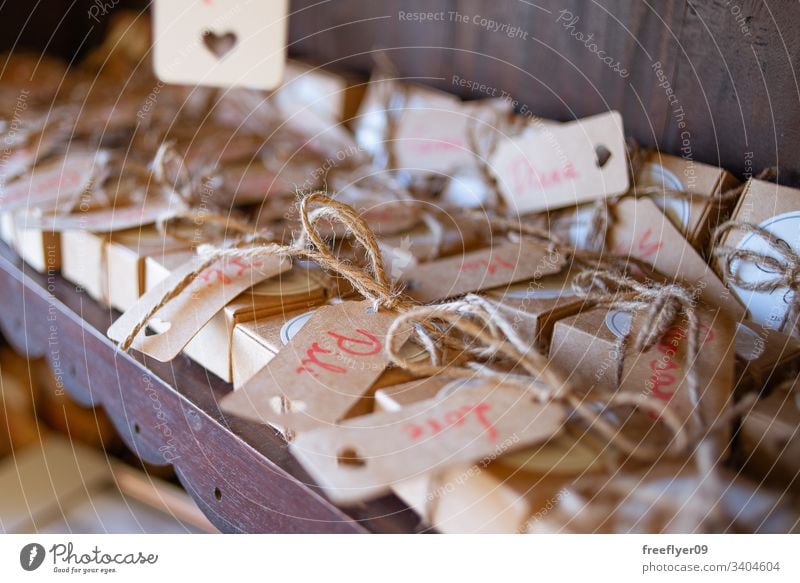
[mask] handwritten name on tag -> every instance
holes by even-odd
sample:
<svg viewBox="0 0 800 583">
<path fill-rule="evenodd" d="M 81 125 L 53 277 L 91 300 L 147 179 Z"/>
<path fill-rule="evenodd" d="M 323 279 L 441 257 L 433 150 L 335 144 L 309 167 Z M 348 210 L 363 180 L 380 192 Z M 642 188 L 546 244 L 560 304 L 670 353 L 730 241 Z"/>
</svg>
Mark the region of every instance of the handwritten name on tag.
<svg viewBox="0 0 800 583">
<path fill-rule="evenodd" d="M 275 0 L 268 2 L 254 2 L 247 0 L 156 0 L 153 12 L 154 24 L 154 63 L 157 76 L 166 83 L 228 87 L 239 86 L 257 89 L 271 89 L 280 84 L 285 66 L 288 22 L 288 0 Z"/>
<path fill-rule="evenodd" d="M 203 270 L 188 287 L 156 313 L 147 330 L 140 332 L 133 342 L 132 347 L 162 362 L 172 360 L 212 317 L 239 294 L 266 279 L 284 272 L 291 268 L 291 260 L 283 257 L 263 256 L 247 258 L 234 257 L 221 259 Z M 203 257 L 193 257 L 144 294 L 137 303 L 112 324 L 107 333 L 110 338 L 119 342 L 123 340 L 144 315 L 157 305 L 166 292 L 175 288 L 177 284 L 204 262 Z"/>
<path fill-rule="evenodd" d="M 403 277 L 407 295 L 423 303 L 459 296 L 468 293 L 497 287 L 523 280 L 534 279 L 561 271 L 565 264 L 565 258 L 557 252 L 540 243 L 523 240 L 519 242 L 502 244 L 495 247 L 413 266 L 409 268 L 410 273 Z"/>
<path fill-rule="evenodd" d="M 29 175 L 22 177 L 0 190 L 0 213 L 26 207 L 43 209 L 75 200 L 95 182 L 100 182 L 105 173 L 105 166 L 109 156 L 104 150 L 99 152 L 76 152 L 33 169 Z"/>
<path fill-rule="evenodd" d="M 319 308 L 274 359 L 241 389 L 224 398 L 221 403 L 222 410 L 235 415 L 273 425 L 287 434 L 295 433 L 338 422 L 367 392 L 388 364 L 384 351 L 386 333 L 396 316 L 393 312 L 372 310 L 371 302 L 346 302 Z M 410 336 L 410 328 L 405 336 Z"/>
<path fill-rule="evenodd" d="M 506 100 L 484 100 L 466 104 L 454 103 L 449 107 L 419 107 L 405 110 L 399 123 L 394 144 L 397 167 L 411 172 L 420 171 L 428 173 L 434 172 L 451 173 L 460 167 L 477 166 L 481 153 L 473 151 L 473 134 L 490 135 L 494 132 L 503 132 L 502 128 L 492 127 L 492 114 L 511 113 L 511 102 Z"/>
<path fill-rule="evenodd" d="M 530 394 L 509 387 L 495 386 L 476 381 L 444 397 L 427 400 L 395 411 L 378 413 L 350 420 L 337 427 L 321 428 L 298 436 L 291 445 L 291 450 L 305 468 L 336 503 L 350 504 L 387 493 L 392 484 L 453 465 L 472 462 L 488 456 L 493 458 L 511 450 L 545 441 L 559 432 L 565 417 L 564 409 L 560 405 L 535 403 Z"/>
<path fill-rule="evenodd" d="M 622 120 L 619 112 L 609 112 L 588 118 L 558 125 L 541 126 L 518 137 L 503 141 L 490 160 L 490 167 L 498 182 L 498 186 L 510 209 L 518 214 L 549 210 L 622 194 L 629 188 L 626 151 Z"/>
</svg>

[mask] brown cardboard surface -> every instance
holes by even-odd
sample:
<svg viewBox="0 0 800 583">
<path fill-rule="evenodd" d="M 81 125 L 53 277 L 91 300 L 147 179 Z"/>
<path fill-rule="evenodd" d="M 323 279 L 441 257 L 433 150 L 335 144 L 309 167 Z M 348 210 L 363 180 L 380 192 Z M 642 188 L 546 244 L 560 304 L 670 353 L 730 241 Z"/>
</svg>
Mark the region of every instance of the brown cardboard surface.
<svg viewBox="0 0 800 583">
<path fill-rule="evenodd" d="M 84 231 L 64 231 L 61 235 L 62 259 L 62 275 L 72 283 L 81 287 L 94 299 L 106 303 L 108 296 L 108 279 L 106 271 L 105 248 L 108 239 L 106 235 L 96 234 Z"/>
<path fill-rule="evenodd" d="M 605 309 L 594 309 L 560 320 L 555 323 L 549 355 L 550 360 L 562 371 L 568 374 L 571 382 L 585 390 L 597 389 L 604 391 L 616 390 L 617 383 L 617 344 L 618 338 L 606 324 L 606 319 L 610 311 Z"/>
<path fill-rule="evenodd" d="M 396 315 L 388 311 L 374 312 L 369 301 L 328 305 L 314 311 L 310 318 L 279 353 L 241 389 L 224 398 L 221 404 L 223 410 L 250 419 L 270 424 L 287 433 L 294 433 L 337 422 L 360 400 L 389 364 L 383 351 L 385 335 Z"/>
<path fill-rule="evenodd" d="M 696 249 L 702 249 L 707 242 L 711 231 L 721 219 L 728 215 L 737 201 L 731 201 L 714 212 L 714 205 L 709 204 L 709 197 L 719 194 L 737 185 L 738 181 L 727 171 L 714 166 L 654 151 L 650 155 L 640 171 L 635 184 L 636 188 L 653 187 L 690 193 L 690 200 L 685 200 L 655 195 L 650 197 L 672 223 Z"/>
<path fill-rule="evenodd" d="M 490 388 L 479 382 L 477 386 L 462 388 L 441 399 L 428 400 L 406 407 L 399 411 L 383 412 L 352 419 L 336 427 L 324 427 L 298 435 L 290 447 L 292 452 L 332 499 L 339 503 L 348 504 L 377 496 L 388 491 L 391 485 L 417 476 L 489 457 L 495 457 L 501 453 L 546 441 L 560 430 L 564 419 L 564 410 L 556 404 L 542 405 L 534 402 L 530 396 L 502 386 Z"/>
<path fill-rule="evenodd" d="M 797 253 L 800 248 L 800 190 L 777 185 L 773 183 L 751 179 L 747 183 L 731 219 L 763 227 L 784 241 Z M 756 323 L 777 329 L 784 318 L 793 295 L 787 288 L 779 288 L 772 292 L 749 292 L 728 284 L 731 291 L 747 308 L 748 317 Z M 774 255 L 759 236 L 733 231 L 722 241 L 722 245 L 736 248 L 744 246 L 749 249 L 759 252 Z M 754 265 L 743 265 L 739 270 L 739 276 L 752 281 L 760 281 L 772 279 L 775 274 L 768 273 Z M 721 274 L 720 265 L 716 265 L 717 272 Z"/>
<path fill-rule="evenodd" d="M 545 351 L 550 341 L 555 323 L 560 319 L 578 312 L 584 304 L 583 299 L 576 296 L 571 287 L 571 283 L 578 271 L 566 269 L 558 273 L 527 282 L 522 282 L 489 290 L 485 293 L 490 298 L 501 301 L 509 309 L 523 312 L 528 316 L 523 319 L 519 318 L 521 324 L 524 320 L 524 325 L 533 327 L 532 333 L 539 348 Z"/>
<path fill-rule="evenodd" d="M 422 303 L 427 303 L 533 278 L 538 278 L 560 271 L 564 264 L 564 258 L 544 245 L 530 241 L 522 240 L 518 242 L 498 244 L 492 248 L 477 250 L 466 254 L 420 264 L 408 273 L 403 273 L 402 280 L 407 285 L 406 292 L 409 296 Z"/>
<path fill-rule="evenodd" d="M 236 391 L 243 386 L 272 359 L 285 344 L 281 337 L 289 339 L 284 331 L 295 327 L 292 322 L 299 324 L 300 320 L 295 319 L 301 316 L 310 316 L 313 310 L 301 309 L 294 311 L 290 311 L 235 325 L 233 333 L 231 347 L 232 382 Z"/>
</svg>

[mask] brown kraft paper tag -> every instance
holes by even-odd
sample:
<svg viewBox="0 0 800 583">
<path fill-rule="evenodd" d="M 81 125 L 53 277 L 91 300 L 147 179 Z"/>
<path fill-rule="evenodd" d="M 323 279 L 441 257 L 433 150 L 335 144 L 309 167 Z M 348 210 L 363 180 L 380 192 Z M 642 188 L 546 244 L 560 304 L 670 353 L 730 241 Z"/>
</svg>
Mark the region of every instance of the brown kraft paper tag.
<svg viewBox="0 0 800 583">
<path fill-rule="evenodd" d="M 157 312 L 149 324 L 150 330 L 142 330 L 133 342 L 132 347 L 162 362 L 172 360 L 209 320 L 240 293 L 268 278 L 291 269 L 291 262 L 288 258 L 273 256 L 252 257 L 241 257 L 222 258 L 202 271 L 189 286 Z M 108 336 L 117 342 L 121 342 L 146 313 L 160 302 L 166 292 L 172 289 L 188 274 L 195 270 L 205 260 L 198 255 L 179 267 L 141 297 L 138 303 L 124 313 L 108 330 Z"/>
<path fill-rule="evenodd" d="M 384 351 L 386 333 L 396 316 L 395 312 L 385 311 L 375 312 L 370 301 L 346 302 L 318 308 L 286 346 L 258 373 L 239 390 L 223 399 L 221 405 L 223 411 L 245 418 L 273 425 L 287 435 L 338 422 L 367 392 L 388 364 Z M 410 328 L 405 335 L 410 336 Z"/>
<path fill-rule="evenodd" d="M 33 169 L 29 175 L 23 176 L 0 191 L 0 212 L 22 208 L 46 208 L 76 200 L 78 196 L 102 178 L 108 158 L 107 151 L 97 152 L 76 152 Z"/>
<path fill-rule="evenodd" d="M 291 450 L 310 474 L 336 503 L 351 504 L 387 493 L 392 484 L 451 466 L 496 457 L 511 450 L 546 441 L 560 431 L 565 417 L 565 410 L 557 404 L 542 404 L 535 402 L 530 394 L 506 387 L 489 385 L 479 381 L 472 387 L 465 387 L 445 397 L 424 401 L 396 411 L 378 413 L 350 420 L 338 427 L 323 428 L 299 435 L 291 445 Z"/>
<path fill-rule="evenodd" d="M 490 160 L 490 167 L 498 182 L 498 186 L 511 211 L 520 214 L 542 211 L 571 206 L 601 198 L 612 197 L 626 192 L 629 187 L 626 149 L 621 115 L 613 111 L 577 121 L 556 125 L 540 125 L 518 137 L 503 141 Z"/>
<path fill-rule="evenodd" d="M 426 303 L 462 295 L 468 293 L 497 287 L 524 280 L 535 279 L 561 271 L 565 263 L 565 258 L 556 251 L 539 243 L 523 240 L 444 259 L 421 264 L 410 269 L 408 274 L 403 277 L 407 295 L 420 302 Z"/>
</svg>

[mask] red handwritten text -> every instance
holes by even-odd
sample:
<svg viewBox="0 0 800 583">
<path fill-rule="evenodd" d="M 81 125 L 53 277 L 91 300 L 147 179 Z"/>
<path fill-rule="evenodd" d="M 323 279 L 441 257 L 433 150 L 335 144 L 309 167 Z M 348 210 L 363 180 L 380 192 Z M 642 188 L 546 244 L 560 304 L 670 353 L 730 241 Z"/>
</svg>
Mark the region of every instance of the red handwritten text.
<svg viewBox="0 0 800 583">
<path fill-rule="evenodd" d="M 486 431 L 490 441 L 495 441 L 498 436 L 498 432 L 486 415 L 491 409 L 490 403 L 481 403 L 473 405 L 467 405 L 442 413 L 435 417 L 430 417 L 419 423 L 407 423 L 405 429 L 412 440 L 417 440 L 435 435 L 451 427 L 463 426 L 471 415 Z"/>
</svg>

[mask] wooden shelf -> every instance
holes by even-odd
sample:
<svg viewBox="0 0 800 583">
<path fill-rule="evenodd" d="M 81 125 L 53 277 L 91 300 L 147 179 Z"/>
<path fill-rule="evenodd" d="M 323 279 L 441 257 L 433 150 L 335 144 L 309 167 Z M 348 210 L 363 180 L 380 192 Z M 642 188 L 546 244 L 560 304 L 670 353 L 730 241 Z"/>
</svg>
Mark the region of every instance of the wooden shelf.
<svg viewBox="0 0 800 583">
<path fill-rule="evenodd" d="M 46 358 L 57 378 L 72 397 L 85 406 L 102 406 L 127 445 L 149 464 L 173 466 L 182 484 L 212 523 L 223 532 L 346 533 L 377 532 L 414 532 L 420 519 L 393 495 L 355 508 L 340 509 L 327 500 L 289 453 L 286 442 L 271 428 L 222 414 L 217 402 L 232 388 L 183 356 L 169 363 L 158 363 L 137 353 L 122 354 L 104 333 L 118 313 L 96 302 L 56 273 L 40 274 L 22 262 L 6 245 L 0 242 L 0 329 L 11 347 L 30 358 Z"/>
</svg>

